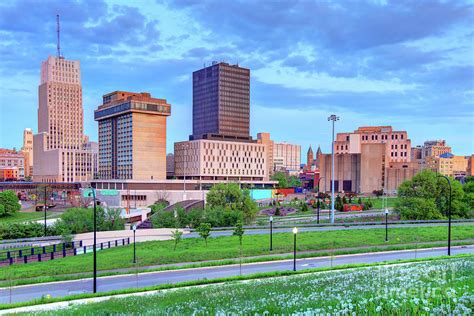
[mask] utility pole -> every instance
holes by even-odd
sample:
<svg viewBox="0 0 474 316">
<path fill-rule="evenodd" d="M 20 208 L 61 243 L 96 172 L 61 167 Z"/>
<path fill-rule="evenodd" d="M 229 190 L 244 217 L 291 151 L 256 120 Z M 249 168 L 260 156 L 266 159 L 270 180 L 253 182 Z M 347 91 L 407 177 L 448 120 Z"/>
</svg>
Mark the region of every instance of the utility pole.
<svg viewBox="0 0 474 316">
<path fill-rule="evenodd" d="M 328 117 L 328 121 L 332 121 L 332 147 L 331 145 L 332 151 L 332 159 L 331 180 L 331 217 L 330 215 L 331 220 L 331 224 L 334 224 L 335 210 L 334 208 L 335 204 L 334 194 L 335 188 L 334 189 L 335 175 L 335 169 L 334 148 L 334 144 L 335 122 L 339 120 L 340 118 L 334 114 Z"/>
<path fill-rule="evenodd" d="M 45 184 L 44 189 L 44 235 L 46 238 L 47 234 L 47 211 L 46 213 L 47 207 L 47 187 Z"/>
</svg>

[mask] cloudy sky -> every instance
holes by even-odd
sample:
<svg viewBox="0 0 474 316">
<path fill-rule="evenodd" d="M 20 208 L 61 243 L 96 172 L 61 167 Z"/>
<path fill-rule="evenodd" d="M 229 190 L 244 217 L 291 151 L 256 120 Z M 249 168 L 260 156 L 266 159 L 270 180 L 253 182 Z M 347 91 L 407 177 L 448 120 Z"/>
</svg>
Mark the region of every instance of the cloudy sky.
<svg viewBox="0 0 474 316">
<path fill-rule="evenodd" d="M 172 104 L 172 115 L 168 121 L 168 151 L 172 153 L 174 141 L 186 140 L 192 129 L 192 95 L 191 72 L 215 60 L 236 63 L 251 69 L 251 131 L 254 136 L 261 131 L 270 132 L 274 140 L 299 143 L 305 153 L 309 144 L 329 152 L 331 128 L 326 118 L 333 113 L 341 116 L 336 131 L 352 131 L 359 126 L 374 125 L 390 125 L 399 130 L 407 130 L 414 146 L 428 139 L 446 139 L 456 154 L 474 154 L 474 5 L 472 1 L 315 1 L 209 1 L 203 0 L 163 1 L 92 0 L 86 1 L 60 0 L 12 0 L 0 2 L 0 147 L 21 147 L 23 129 L 27 126 L 37 130 L 37 95 L 41 61 L 56 53 L 56 13 L 61 15 L 61 47 L 65 58 L 81 61 L 86 134 L 97 141 L 97 124 L 93 119 L 93 110 L 100 104 L 102 95 L 115 90 L 145 91 Z"/>
</svg>

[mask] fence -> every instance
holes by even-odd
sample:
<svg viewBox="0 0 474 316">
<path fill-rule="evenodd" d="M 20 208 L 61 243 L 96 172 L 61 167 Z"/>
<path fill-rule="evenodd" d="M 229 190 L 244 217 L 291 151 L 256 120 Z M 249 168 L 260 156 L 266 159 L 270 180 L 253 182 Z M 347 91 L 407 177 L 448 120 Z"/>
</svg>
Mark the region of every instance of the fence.
<svg viewBox="0 0 474 316">
<path fill-rule="evenodd" d="M 2 260 L 0 260 L 0 267 L 15 264 L 26 264 L 34 262 L 39 262 L 53 260 L 70 256 L 75 256 L 93 252 L 93 245 L 87 246 L 83 246 L 83 241 L 76 241 L 76 242 L 57 244 L 50 246 L 45 246 L 37 248 L 23 249 L 12 251 L 7 251 L 0 254 Z M 130 244 L 130 237 L 126 238 L 109 241 L 97 243 L 96 251 Z"/>
</svg>

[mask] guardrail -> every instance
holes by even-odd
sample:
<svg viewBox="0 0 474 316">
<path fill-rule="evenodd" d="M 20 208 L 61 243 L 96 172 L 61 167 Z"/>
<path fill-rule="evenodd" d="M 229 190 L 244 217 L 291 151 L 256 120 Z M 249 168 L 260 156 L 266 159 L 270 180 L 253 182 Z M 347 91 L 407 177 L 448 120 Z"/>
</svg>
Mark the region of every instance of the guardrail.
<svg viewBox="0 0 474 316">
<path fill-rule="evenodd" d="M 381 225 L 385 224 L 385 221 L 371 222 L 337 222 L 334 224 L 328 223 L 312 224 L 314 223 L 306 224 L 293 224 L 289 223 L 279 224 L 276 220 L 273 223 L 273 228 L 282 228 L 305 227 L 329 227 L 352 226 L 362 226 Z M 418 224 L 441 223 L 448 223 L 448 220 L 407 220 L 405 221 L 389 221 L 389 224 Z M 246 225 L 242 228 L 249 229 L 265 229 L 269 227 L 269 225 Z M 210 231 L 234 230 L 236 227 L 213 227 Z M 451 223 L 473 223 L 474 219 L 464 219 L 462 220 L 452 220 Z M 189 230 L 192 232 L 196 231 L 196 229 L 192 228 Z"/>
<path fill-rule="evenodd" d="M 67 243 L 63 243 L 58 246 L 56 243 L 49 248 L 53 251 L 47 251 L 48 247 L 44 246 L 39 248 L 23 249 L 12 251 L 2 252 L 7 259 L 0 260 L 0 267 L 15 264 L 26 264 L 34 262 L 39 262 L 53 260 L 70 256 L 76 256 L 93 252 L 93 245 L 88 246 L 84 246 L 82 241 Z M 130 237 L 119 239 L 110 241 L 97 243 L 96 251 L 130 244 Z M 69 243 L 71 247 L 67 247 Z"/>
</svg>

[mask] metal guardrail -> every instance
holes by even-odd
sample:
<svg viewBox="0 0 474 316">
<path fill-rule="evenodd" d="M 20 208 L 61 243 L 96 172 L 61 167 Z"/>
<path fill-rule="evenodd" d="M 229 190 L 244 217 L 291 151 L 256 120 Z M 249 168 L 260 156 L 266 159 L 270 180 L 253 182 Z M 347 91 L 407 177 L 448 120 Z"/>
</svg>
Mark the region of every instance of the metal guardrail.
<svg viewBox="0 0 474 316">
<path fill-rule="evenodd" d="M 273 228 L 282 228 L 305 227 L 329 227 L 352 226 L 363 226 L 380 225 L 385 224 L 385 221 L 371 222 L 342 222 L 333 224 L 329 223 L 313 224 L 287 224 L 287 223 L 279 225 L 275 220 L 273 223 Z M 389 221 L 390 224 L 418 224 L 441 223 L 448 223 L 448 220 L 409 220 L 407 221 Z M 249 229 L 265 229 L 269 227 L 269 225 L 246 225 L 242 228 Z M 236 227 L 213 227 L 210 231 L 217 231 L 234 230 Z M 470 223 L 474 222 L 474 219 L 465 219 L 461 220 L 452 220 L 451 223 Z M 192 232 L 196 231 L 193 227 L 189 230 Z"/>
<path fill-rule="evenodd" d="M 46 247 L 26 249 L 19 250 L 10 252 L 11 251 L 6 252 L 6 259 L 0 260 L 0 267 L 15 264 L 25 264 L 33 262 L 39 262 L 53 260 L 70 256 L 75 256 L 89 253 L 93 251 L 93 245 L 87 246 L 83 246 L 82 241 L 70 242 L 71 246 L 69 249 L 64 242 L 61 248 L 56 245 L 53 245 L 53 251 L 47 251 Z M 97 243 L 96 248 L 97 251 L 101 250 L 130 244 L 130 237 L 128 237 L 105 242 Z M 62 250 L 58 251 L 58 248 Z"/>
</svg>

